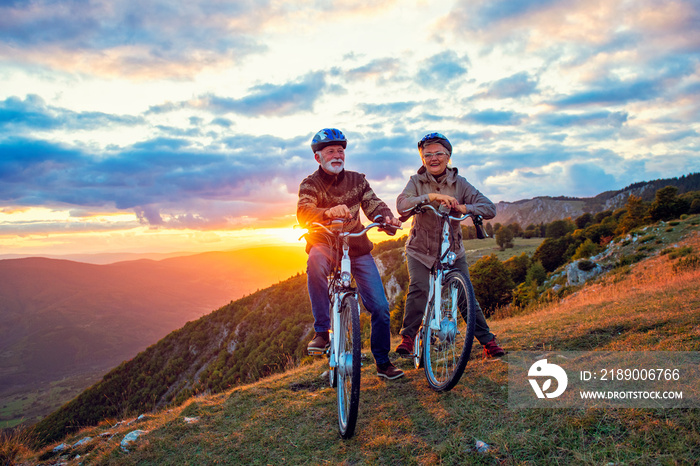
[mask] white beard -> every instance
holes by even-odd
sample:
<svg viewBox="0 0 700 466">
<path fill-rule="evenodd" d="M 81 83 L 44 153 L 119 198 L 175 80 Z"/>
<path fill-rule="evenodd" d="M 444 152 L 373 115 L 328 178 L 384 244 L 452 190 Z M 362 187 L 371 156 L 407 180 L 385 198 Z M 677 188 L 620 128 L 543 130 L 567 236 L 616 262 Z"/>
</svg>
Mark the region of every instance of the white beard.
<svg viewBox="0 0 700 466">
<path fill-rule="evenodd" d="M 340 173 L 344 168 L 344 161 L 340 159 L 333 159 L 329 161 L 321 161 L 321 165 L 324 170 L 329 173 L 336 175 Z M 335 162 L 340 162 L 340 166 L 333 166 L 332 163 Z"/>
</svg>

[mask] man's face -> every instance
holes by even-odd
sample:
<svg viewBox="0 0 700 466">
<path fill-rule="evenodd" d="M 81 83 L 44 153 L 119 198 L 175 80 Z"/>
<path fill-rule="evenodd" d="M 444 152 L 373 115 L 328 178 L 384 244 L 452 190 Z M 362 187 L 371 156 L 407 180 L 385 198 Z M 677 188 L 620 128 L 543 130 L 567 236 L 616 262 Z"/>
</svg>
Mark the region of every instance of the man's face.
<svg viewBox="0 0 700 466">
<path fill-rule="evenodd" d="M 445 170 L 449 161 L 450 157 L 445 147 L 438 143 L 432 143 L 424 146 L 421 158 L 425 167 L 429 173 L 436 176 L 442 174 Z"/>
<path fill-rule="evenodd" d="M 345 151 L 341 145 L 330 145 L 332 146 L 327 146 L 320 151 L 320 155 L 317 151 L 315 155 L 316 162 L 319 162 L 323 170 L 328 174 L 337 175 L 342 171 L 344 167 Z"/>
</svg>

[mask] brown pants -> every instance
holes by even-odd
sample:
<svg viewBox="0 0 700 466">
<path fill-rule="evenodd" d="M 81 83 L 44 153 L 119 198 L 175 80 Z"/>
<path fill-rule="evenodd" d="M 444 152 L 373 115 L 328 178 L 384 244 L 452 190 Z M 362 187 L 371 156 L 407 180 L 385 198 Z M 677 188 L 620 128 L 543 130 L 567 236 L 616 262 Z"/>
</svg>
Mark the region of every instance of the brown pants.
<svg viewBox="0 0 700 466">
<path fill-rule="evenodd" d="M 407 263 L 410 280 L 409 289 L 407 294 L 404 314 L 403 325 L 400 334 L 414 338 L 420 327 L 430 291 L 430 269 L 419 261 L 407 254 Z M 476 314 L 475 337 L 482 345 L 487 343 L 496 337 L 491 333 L 482 310 L 477 301 Z M 469 280 L 469 269 L 465 256 L 456 260 L 455 267 L 464 273 Z"/>
</svg>

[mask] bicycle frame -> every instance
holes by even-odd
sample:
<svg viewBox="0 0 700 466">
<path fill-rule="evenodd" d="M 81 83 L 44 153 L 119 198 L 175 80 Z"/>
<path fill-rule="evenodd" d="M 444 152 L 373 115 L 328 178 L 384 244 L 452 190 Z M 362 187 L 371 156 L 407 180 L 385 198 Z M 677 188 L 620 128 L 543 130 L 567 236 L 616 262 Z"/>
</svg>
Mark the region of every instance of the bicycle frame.
<svg viewBox="0 0 700 466">
<path fill-rule="evenodd" d="M 442 239 L 439 257 L 434 269 L 431 273 L 430 287 L 423 320 L 427 319 L 429 306 L 434 298 L 435 300 L 434 305 L 435 309 L 434 316 L 429 322 L 423 322 L 424 325 L 428 324 L 433 331 L 451 332 L 454 329 L 441 329 L 441 322 L 443 321 L 441 300 L 442 298 L 442 287 L 444 274 L 452 269 L 456 260 L 456 256 L 454 252 L 449 251 L 450 244 L 449 237 L 451 229 L 450 225 L 450 221 L 462 221 L 474 216 L 467 214 L 461 217 L 455 217 L 436 209 L 431 205 L 427 204 L 419 207 L 419 209 L 427 208 L 443 219 L 442 232 Z M 450 319 L 454 319 L 456 310 L 454 304 L 456 300 L 452 298 L 453 305 L 450 310 Z"/>
<path fill-rule="evenodd" d="M 352 286 L 352 263 L 349 254 L 349 239 L 366 234 L 371 228 L 379 227 L 391 234 L 391 230 L 398 228 L 377 221 L 380 216 L 372 223 L 357 233 L 343 232 L 343 220 L 333 220 L 329 228 L 315 221 L 311 226 L 318 230 L 327 234 L 333 256 L 333 265 L 328 278 L 328 292 L 331 305 L 330 314 L 331 320 L 329 358 L 329 378 L 331 386 L 337 389 L 339 429 L 342 438 L 350 438 L 354 433 L 358 412 L 360 389 L 360 358 L 361 344 L 358 297 L 357 289 Z"/>
<path fill-rule="evenodd" d="M 352 287 L 351 260 L 348 253 L 349 249 L 348 241 L 349 235 L 344 235 L 342 238 L 342 257 L 340 261 L 340 270 L 334 269 L 329 278 L 329 287 L 330 299 L 332 304 L 331 309 L 332 317 L 331 344 L 332 348 L 329 359 L 329 368 L 334 369 L 339 368 L 347 373 L 352 367 L 352 360 L 347 360 L 348 356 L 344 353 L 339 358 L 340 350 L 340 338 L 334 338 L 333 335 L 340 335 L 342 331 L 341 312 L 340 307 L 343 300 L 348 294 L 358 299 L 356 288 Z"/>
</svg>

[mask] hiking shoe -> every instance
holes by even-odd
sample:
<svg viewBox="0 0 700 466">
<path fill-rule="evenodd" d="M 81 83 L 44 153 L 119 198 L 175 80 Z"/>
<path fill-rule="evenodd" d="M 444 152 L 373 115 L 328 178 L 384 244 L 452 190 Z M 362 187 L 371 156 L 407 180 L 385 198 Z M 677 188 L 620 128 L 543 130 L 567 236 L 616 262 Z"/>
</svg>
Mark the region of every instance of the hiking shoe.
<svg viewBox="0 0 700 466">
<path fill-rule="evenodd" d="M 397 347 L 395 351 L 402 357 L 409 358 L 413 356 L 414 348 L 414 339 L 406 335 L 402 335 L 402 341 Z"/>
<path fill-rule="evenodd" d="M 505 351 L 497 344 L 495 338 L 483 345 L 484 353 L 484 358 L 488 358 L 499 357 L 505 355 Z"/>
<path fill-rule="evenodd" d="M 309 355 L 319 355 L 323 354 L 327 351 L 330 345 L 329 331 L 323 332 L 316 332 L 314 337 L 307 346 L 307 350 Z"/>
<path fill-rule="evenodd" d="M 377 377 L 383 377 L 389 380 L 394 380 L 399 378 L 403 376 L 404 372 L 394 366 L 390 361 L 386 363 L 381 365 L 377 364 Z"/>
</svg>

